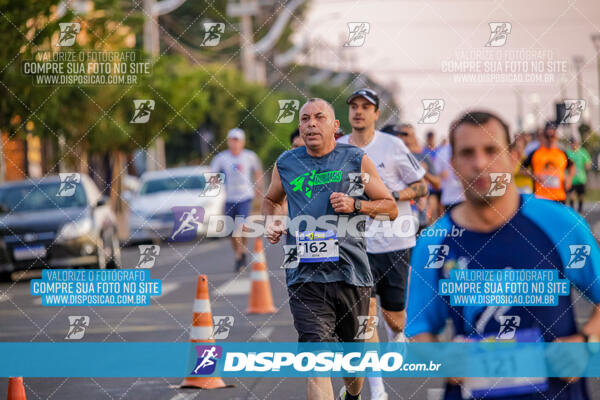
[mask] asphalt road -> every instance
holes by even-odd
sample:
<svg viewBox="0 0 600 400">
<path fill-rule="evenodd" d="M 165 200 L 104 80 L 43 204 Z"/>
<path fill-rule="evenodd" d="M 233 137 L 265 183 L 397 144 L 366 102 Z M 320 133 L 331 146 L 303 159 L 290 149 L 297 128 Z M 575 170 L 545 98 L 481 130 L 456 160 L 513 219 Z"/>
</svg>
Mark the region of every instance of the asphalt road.
<svg viewBox="0 0 600 400">
<path fill-rule="evenodd" d="M 240 342 L 291 341 L 297 338 L 289 309 L 283 271 L 279 268 L 283 254 L 281 246 L 266 245 L 267 264 L 277 313 L 270 315 L 249 315 L 245 313 L 250 285 L 249 271 L 238 274 L 233 272 L 234 259 L 227 240 L 204 240 L 180 245 L 162 243 L 160 254 L 151 272 L 153 279 L 162 279 L 163 295 L 152 298 L 152 305 L 143 307 L 42 307 L 39 300 L 29 295 L 29 281 L 0 284 L 0 341 L 64 342 L 68 329 L 68 315 L 87 315 L 91 319 L 82 341 L 99 342 L 105 341 L 122 342 L 138 341 L 188 342 L 197 275 L 205 273 L 208 277 L 213 315 L 234 316 L 235 322 L 227 340 Z M 304 378 L 259 378 L 228 378 L 225 382 L 236 387 L 210 391 L 177 389 L 180 379 L 149 378 L 145 379 L 53 378 L 25 378 L 28 399 L 157 399 L 174 400 L 197 399 L 306 399 L 306 391 Z M 434 400 L 439 398 L 443 381 L 439 379 L 395 379 L 385 379 L 386 389 L 392 399 Z M 134 268 L 138 262 L 139 252 L 137 246 L 123 249 L 124 268 Z M 587 218 L 600 238 L 600 206 L 594 208 Z M 584 321 L 590 310 L 590 305 L 580 301 L 575 304 L 579 322 Z M 600 379 L 588 380 L 594 398 L 600 399 Z M 7 391 L 7 379 L 0 379 L 0 399 Z M 341 379 L 334 379 L 334 392 L 342 386 Z M 369 399 L 369 388 L 365 386 L 363 399 Z M 384 331 L 380 328 L 380 336 L 385 337 Z"/>
</svg>

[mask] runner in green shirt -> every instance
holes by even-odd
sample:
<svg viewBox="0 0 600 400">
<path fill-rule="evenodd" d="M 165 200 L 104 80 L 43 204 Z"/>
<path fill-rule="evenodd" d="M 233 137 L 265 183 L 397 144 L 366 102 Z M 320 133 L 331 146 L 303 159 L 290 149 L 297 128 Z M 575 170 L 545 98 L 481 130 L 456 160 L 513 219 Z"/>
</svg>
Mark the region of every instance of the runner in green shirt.
<svg viewBox="0 0 600 400">
<path fill-rule="evenodd" d="M 572 160 L 576 167 L 576 172 L 573 178 L 571 190 L 567 193 L 569 205 L 574 208 L 575 202 L 575 198 L 577 198 L 578 204 L 577 211 L 581 214 L 585 192 L 585 186 L 587 178 L 586 173 L 591 167 L 591 157 L 585 148 L 581 147 L 578 139 L 573 137 L 570 139 L 571 149 L 566 151 L 568 158 Z"/>
</svg>

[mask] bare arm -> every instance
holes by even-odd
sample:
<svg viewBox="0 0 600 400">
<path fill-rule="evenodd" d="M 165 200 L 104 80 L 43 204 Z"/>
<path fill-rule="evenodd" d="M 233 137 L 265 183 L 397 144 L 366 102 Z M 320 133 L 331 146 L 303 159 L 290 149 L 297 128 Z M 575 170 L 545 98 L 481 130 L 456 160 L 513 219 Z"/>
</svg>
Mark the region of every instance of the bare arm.
<svg viewBox="0 0 600 400">
<path fill-rule="evenodd" d="M 263 201 L 262 206 L 262 214 L 266 216 L 269 215 L 282 215 L 283 207 L 284 202 L 286 197 L 276 163 L 273 168 L 272 177 L 271 182 Z"/>
<path fill-rule="evenodd" d="M 567 168 L 567 173 L 565 176 L 565 180 L 564 184 L 565 186 L 565 190 L 570 190 L 572 186 L 572 181 L 575 175 L 576 171 L 576 167 L 574 163 L 570 160 L 569 160 Z"/>
<path fill-rule="evenodd" d="M 600 336 L 600 304 L 596 304 L 594 310 L 592 314 L 582 329 L 583 333 L 589 336 L 591 335 Z"/>
<path fill-rule="evenodd" d="M 409 340 L 412 342 L 438 342 L 438 337 L 428 332 L 424 332 L 416 335 Z"/>
<path fill-rule="evenodd" d="M 431 174 L 432 173 L 427 172 L 424 178 L 430 185 L 436 190 L 441 190 L 441 179 L 439 176 Z"/>
<path fill-rule="evenodd" d="M 406 201 L 415 199 L 428 195 L 428 189 L 424 179 L 420 180 L 412 183 L 406 188 L 397 192 L 399 197 L 398 199 L 401 201 Z"/>
<path fill-rule="evenodd" d="M 576 166 L 573 162 L 568 168 L 568 174 L 570 179 L 572 180 L 574 177 L 576 173 Z"/>
<path fill-rule="evenodd" d="M 276 163 L 273 168 L 271 183 L 264 198 L 262 206 L 262 213 L 264 216 L 275 215 L 283 215 L 284 209 L 283 205 L 286 197 Z M 285 230 L 285 226 L 277 221 L 272 221 L 266 228 L 266 233 L 265 235 L 268 241 L 273 244 L 277 243 Z"/>
<path fill-rule="evenodd" d="M 262 197 L 264 192 L 264 185 L 263 174 L 262 170 L 254 170 L 253 172 L 253 176 L 255 184 L 255 196 L 258 198 Z"/>
<path fill-rule="evenodd" d="M 520 174 L 524 175 L 529 177 L 535 182 L 541 183 L 540 179 L 535 175 L 533 171 L 532 163 L 533 151 L 521 164 L 519 171 Z"/>
<path fill-rule="evenodd" d="M 373 218 L 379 215 L 388 215 L 391 221 L 396 218 L 398 214 L 398 210 L 395 202 L 390 193 L 378 174 L 375 166 L 368 156 L 364 155 L 361 164 L 361 172 L 369 174 L 369 181 L 364 184 L 365 188 L 365 194 L 369 197 L 370 201 L 361 201 L 361 208 L 360 213 L 368 215 Z M 343 193 L 335 192 L 330 195 L 330 201 L 335 211 L 342 213 L 350 213 L 354 212 L 354 198 Z"/>
<path fill-rule="evenodd" d="M 373 218 L 379 214 L 388 215 L 391 220 L 395 219 L 398 214 L 397 206 L 389 191 L 379 176 L 375 166 L 368 156 L 365 155 L 362 160 L 361 165 L 362 172 L 369 174 L 370 178 L 368 182 L 365 185 L 365 192 L 371 201 L 362 202 L 361 213 L 368 215 Z"/>
<path fill-rule="evenodd" d="M 593 341 L 595 342 L 600 334 L 600 305 L 596 304 L 591 316 L 583 327 L 581 331 L 583 334 L 579 333 L 569 336 L 556 338 L 554 342 L 570 343 L 577 342 L 581 343 L 586 341 L 584 335 L 590 336 L 594 335 Z M 558 350 L 549 356 L 549 363 L 561 366 L 565 361 L 571 365 L 576 365 L 579 363 L 584 363 L 580 365 L 584 367 L 588 360 L 584 358 L 577 358 L 583 356 L 575 354 L 568 350 L 563 348 Z M 572 377 L 560 377 L 561 380 L 571 383 L 578 381 L 581 376 L 576 376 Z"/>
<path fill-rule="evenodd" d="M 441 177 L 432 173 L 433 168 L 431 171 L 426 162 L 421 162 L 422 167 L 425 169 L 426 173 L 424 177 L 425 181 L 431 185 L 435 190 L 441 190 Z"/>
</svg>

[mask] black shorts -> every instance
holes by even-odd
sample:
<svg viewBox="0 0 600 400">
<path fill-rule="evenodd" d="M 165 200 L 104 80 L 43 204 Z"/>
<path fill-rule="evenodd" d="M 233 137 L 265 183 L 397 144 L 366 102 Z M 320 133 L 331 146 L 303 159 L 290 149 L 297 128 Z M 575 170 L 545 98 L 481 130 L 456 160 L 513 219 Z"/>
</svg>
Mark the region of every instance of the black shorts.
<svg viewBox="0 0 600 400">
<path fill-rule="evenodd" d="M 578 195 L 584 195 L 586 190 L 586 185 L 584 184 L 573 184 L 570 190 L 568 191 L 569 193 L 574 192 Z"/>
<path fill-rule="evenodd" d="M 369 306 L 369 295 L 371 288 L 351 285 L 344 282 L 321 283 L 313 282 L 305 282 L 292 285 L 288 287 L 290 309 L 294 320 L 294 325 L 299 335 L 298 342 L 330 342 L 334 341 L 351 342 L 361 342 L 365 340 L 355 338 L 359 332 L 360 322 L 358 316 L 368 316 Z"/>
<path fill-rule="evenodd" d="M 372 290 L 371 297 L 380 296 L 380 303 L 382 308 L 389 311 L 401 311 L 405 309 L 405 296 L 408 276 L 410 268 L 410 260 L 411 248 L 383 253 L 368 253 L 369 262 L 375 283 Z"/>
<path fill-rule="evenodd" d="M 436 197 L 438 200 L 438 202 L 441 198 L 441 190 L 437 190 L 431 189 L 429 191 L 429 195 L 432 196 Z"/>
</svg>

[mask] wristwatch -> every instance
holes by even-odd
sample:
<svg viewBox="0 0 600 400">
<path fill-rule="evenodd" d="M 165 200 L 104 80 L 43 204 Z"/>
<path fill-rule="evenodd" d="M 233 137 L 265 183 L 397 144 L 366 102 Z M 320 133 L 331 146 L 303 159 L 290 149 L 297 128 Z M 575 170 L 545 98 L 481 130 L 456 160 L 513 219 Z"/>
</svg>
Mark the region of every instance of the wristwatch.
<svg viewBox="0 0 600 400">
<path fill-rule="evenodd" d="M 392 191 L 392 195 L 396 201 L 399 201 L 399 197 L 400 197 L 398 192 L 396 191 Z"/>
<path fill-rule="evenodd" d="M 360 199 L 354 199 L 354 208 L 355 212 L 360 212 L 362 206 L 361 201 Z"/>
<path fill-rule="evenodd" d="M 579 332 L 579 334 L 583 337 L 585 342 L 586 342 L 588 350 L 590 353 L 595 354 L 599 352 L 600 350 L 600 336 L 599 336 L 595 334 L 587 335 L 583 332 Z"/>
</svg>

